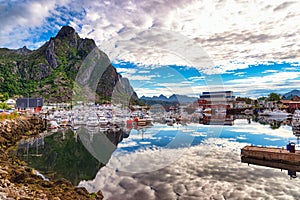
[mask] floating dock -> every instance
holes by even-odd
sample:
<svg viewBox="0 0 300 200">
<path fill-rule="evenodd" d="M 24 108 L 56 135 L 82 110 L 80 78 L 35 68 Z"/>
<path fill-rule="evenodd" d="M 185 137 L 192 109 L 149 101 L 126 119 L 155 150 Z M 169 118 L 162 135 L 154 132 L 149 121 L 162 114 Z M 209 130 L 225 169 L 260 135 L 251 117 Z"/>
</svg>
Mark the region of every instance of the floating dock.
<svg viewBox="0 0 300 200">
<path fill-rule="evenodd" d="M 246 163 L 251 164 L 263 166 L 274 168 L 287 170 L 296 172 L 300 172 L 300 165 L 288 164 L 279 162 L 275 162 L 271 161 L 257 159 L 245 157 L 242 157 L 241 160 L 242 163 Z"/>
<path fill-rule="evenodd" d="M 300 165 L 300 152 L 299 150 L 295 150 L 295 148 L 294 144 L 289 144 L 287 148 L 288 149 L 280 148 L 263 147 L 253 146 L 245 146 L 245 147 L 241 149 L 241 155 L 242 159 L 245 158 L 249 158 L 261 160 L 277 162 L 282 163 L 297 165 Z"/>
</svg>

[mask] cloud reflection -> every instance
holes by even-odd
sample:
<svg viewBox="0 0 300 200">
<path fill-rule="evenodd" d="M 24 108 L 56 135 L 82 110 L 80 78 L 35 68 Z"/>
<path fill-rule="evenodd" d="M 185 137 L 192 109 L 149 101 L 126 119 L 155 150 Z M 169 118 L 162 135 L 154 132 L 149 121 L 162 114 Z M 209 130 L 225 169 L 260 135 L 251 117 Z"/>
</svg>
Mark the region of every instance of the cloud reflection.
<svg viewBox="0 0 300 200">
<path fill-rule="evenodd" d="M 84 186 L 90 191 L 97 189 L 101 189 L 106 199 L 199 199 L 255 199 L 259 198 L 266 199 L 295 199 L 300 198 L 300 194 L 297 192 L 300 186 L 300 179 L 295 179 L 291 183 L 285 172 L 275 169 L 252 165 L 248 165 L 240 162 L 240 150 L 245 144 L 230 141 L 226 139 L 209 138 L 206 142 L 200 145 L 189 148 L 179 160 L 164 168 L 159 170 L 146 173 L 134 174 L 117 171 L 109 167 L 111 162 L 100 170 L 94 180 L 88 181 L 82 181 L 78 186 Z M 204 158 L 200 154 L 209 148 L 209 152 Z M 148 162 L 142 161 L 145 164 L 150 163 L 153 158 L 149 156 Z M 175 149 L 173 153 L 182 151 L 182 149 Z M 144 154 L 150 154 L 146 151 L 139 153 Z M 94 188 L 88 186 L 94 184 Z M 135 154 L 137 158 L 141 155 Z"/>
</svg>

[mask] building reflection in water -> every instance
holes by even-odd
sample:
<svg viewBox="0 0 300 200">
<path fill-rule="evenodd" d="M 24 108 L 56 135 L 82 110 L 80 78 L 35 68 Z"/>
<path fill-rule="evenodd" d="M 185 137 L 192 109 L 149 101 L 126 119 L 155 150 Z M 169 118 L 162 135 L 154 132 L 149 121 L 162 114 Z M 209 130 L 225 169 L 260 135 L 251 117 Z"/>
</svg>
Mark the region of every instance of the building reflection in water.
<svg viewBox="0 0 300 200">
<path fill-rule="evenodd" d="M 234 116 L 232 115 L 226 115 L 226 113 L 218 114 L 204 115 L 202 119 L 200 119 L 199 123 L 206 125 L 227 125 L 231 126 L 234 125 Z"/>
</svg>

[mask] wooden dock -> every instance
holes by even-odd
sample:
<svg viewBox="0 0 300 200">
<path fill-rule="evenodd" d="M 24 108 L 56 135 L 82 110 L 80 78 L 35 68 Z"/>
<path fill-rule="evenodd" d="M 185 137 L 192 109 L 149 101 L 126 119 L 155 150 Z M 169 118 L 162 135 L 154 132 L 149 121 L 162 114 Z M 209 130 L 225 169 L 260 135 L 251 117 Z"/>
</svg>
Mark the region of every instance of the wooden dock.
<svg viewBox="0 0 300 200">
<path fill-rule="evenodd" d="M 264 166 L 274 168 L 286 170 L 297 172 L 300 172 L 300 165 L 289 164 L 278 162 L 263 160 L 253 158 L 243 157 L 241 159 L 242 164 L 243 163 L 253 164 L 255 165 Z"/>
<path fill-rule="evenodd" d="M 298 150 L 294 150 L 290 151 L 286 149 L 282 148 L 261 147 L 256 146 L 245 146 L 245 147 L 241 149 L 241 157 L 250 158 L 261 160 L 271 161 L 289 164 L 300 165 L 300 151 Z"/>
</svg>

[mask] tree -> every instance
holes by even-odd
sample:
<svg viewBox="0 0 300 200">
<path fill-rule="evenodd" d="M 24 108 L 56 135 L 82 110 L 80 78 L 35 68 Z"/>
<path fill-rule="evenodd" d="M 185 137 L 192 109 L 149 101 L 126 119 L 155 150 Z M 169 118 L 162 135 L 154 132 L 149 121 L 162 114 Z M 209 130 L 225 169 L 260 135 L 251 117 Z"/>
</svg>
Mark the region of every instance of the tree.
<svg viewBox="0 0 300 200">
<path fill-rule="evenodd" d="M 268 96 L 267 100 L 270 101 L 279 101 L 280 99 L 280 95 L 276 93 L 270 93 Z"/>
<path fill-rule="evenodd" d="M 252 103 L 252 99 L 248 97 L 238 97 L 237 96 L 236 101 L 245 101 L 246 104 L 251 104 Z"/>
<path fill-rule="evenodd" d="M 9 95 L 8 92 L 6 92 L 3 94 L 5 101 L 9 99 Z"/>
<path fill-rule="evenodd" d="M 256 99 L 259 101 L 266 100 L 268 98 L 263 96 Z"/>
<path fill-rule="evenodd" d="M 0 109 L 6 110 L 11 109 L 10 105 L 9 107 L 5 102 L 1 102 L 3 103 L 0 103 Z"/>
<path fill-rule="evenodd" d="M 2 93 L 4 94 L 0 93 L 0 101 L 5 101 L 9 99 L 9 95 L 8 92 L 6 92 Z"/>
</svg>

